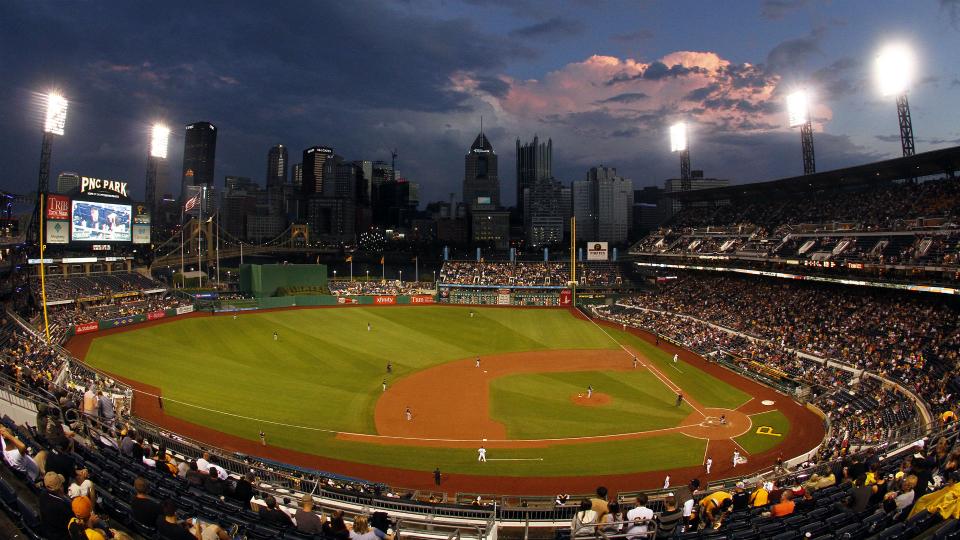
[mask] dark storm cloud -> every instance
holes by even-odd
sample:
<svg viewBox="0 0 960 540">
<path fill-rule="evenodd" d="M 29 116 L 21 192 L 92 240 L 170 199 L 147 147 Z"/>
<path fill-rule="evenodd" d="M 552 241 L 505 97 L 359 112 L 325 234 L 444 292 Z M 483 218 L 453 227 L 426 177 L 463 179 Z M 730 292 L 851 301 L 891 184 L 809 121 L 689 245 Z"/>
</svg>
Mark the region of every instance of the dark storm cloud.
<svg viewBox="0 0 960 540">
<path fill-rule="evenodd" d="M 113 2 L 56 4 L 29 2 L 6 3 L 0 22 L 0 62 L 7 77 L 0 89 L 0 129 L 13 142 L 0 149 L 0 161 L 9 164 L 1 187 L 28 192 L 36 163 L 18 156 L 35 154 L 36 119 L 23 112 L 32 92 L 58 84 L 71 100 L 67 136 L 58 139 L 53 169 L 75 169 L 92 174 L 130 179 L 139 195 L 145 157 L 145 132 L 151 120 L 166 119 L 174 128 L 167 182 L 178 185 L 182 139 L 176 139 L 185 123 L 205 119 L 219 125 L 217 177 L 236 173 L 260 179 L 268 146 L 282 141 L 295 149 L 326 142 L 350 159 L 379 159 L 386 149 L 416 139 L 417 147 L 435 146 L 442 133 L 411 129 L 409 121 L 383 122 L 397 110 L 415 115 L 471 112 L 471 95 L 452 89 L 449 77 L 462 69 L 479 75 L 483 89 L 493 95 L 504 95 L 505 84 L 493 77 L 512 56 L 529 57 L 532 51 L 509 39 L 491 37 L 466 19 L 441 20 L 410 14 L 370 0 L 298 4 L 296 9 L 278 10 L 267 4 L 247 4 L 240 10 L 231 2 L 190 2 L 173 0 L 162 4 Z M 428 184 L 427 169 L 416 170 L 408 159 L 404 173 Z M 299 162 L 298 150 L 290 158 Z"/>
<path fill-rule="evenodd" d="M 808 0 L 764 0 L 761 5 L 761 16 L 770 20 L 777 20 L 781 19 L 788 13 L 803 7 L 808 3 Z"/>
<path fill-rule="evenodd" d="M 655 61 L 648 66 L 643 72 L 637 74 L 631 73 L 623 73 L 616 75 L 605 83 L 606 87 L 642 79 L 654 81 L 669 78 L 675 78 L 697 73 L 703 74 L 708 73 L 708 69 L 696 66 L 688 67 L 678 64 L 669 67 L 661 61 Z"/>
<path fill-rule="evenodd" d="M 611 41 L 628 44 L 631 44 L 652 39 L 655 35 L 652 31 L 643 29 L 633 32 L 617 34 L 610 37 Z"/>
<path fill-rule="evenodd" d="M 834 61 L 829 65 L 814 72 L 810 78 L 819 97 L 830 100 L 857 93 L 861 91 L 865 83 L 860 72 L 862 61 L 847 57 Z"/>
<path fill-rule="evenodd" d="M 813 29 L 809 36 L 784 41 L 773 48 L 768 54 L 766 61 L 767 69 L 773 73 L 783 74 L 801 68 L 806 61 L 813 56 L 822 53 L 819 44 L 824 34 L 823 28 Z"/>
<path fill-rule="evenodd" d="M 619 94 L 615 96 L 598 101 L 599 104 L 608 103 L 619 103 L 623 104 L 632 103 L 649 99 L 649 95 L 642 92 L 633 92 L 631 93 L 627 93 Z"/>
<path fill-rule="evenodd" d="M 546 20 L 520 27 L 510 31 L 509 35 L 517 38 L 536 39 L 566 37 L 581 34 L 585 29 L 585 25 L 580 21 L 559 16 L 555 16 Z"/>
</svg>

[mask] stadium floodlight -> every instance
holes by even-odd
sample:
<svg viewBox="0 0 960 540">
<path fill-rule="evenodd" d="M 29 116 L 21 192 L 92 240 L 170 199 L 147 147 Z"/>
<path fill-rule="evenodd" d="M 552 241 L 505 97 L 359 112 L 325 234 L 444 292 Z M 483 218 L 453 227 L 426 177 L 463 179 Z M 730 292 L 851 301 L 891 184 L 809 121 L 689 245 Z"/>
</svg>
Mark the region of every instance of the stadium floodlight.
<svg viewBox="0 0 960 540">
<path fill-rule="evenodd" d="M 875 65 L 878 88 L 882 96 L 896 96 L 901 143 L 903 156 L 911 156 L 915 154 L 915 146 L 912 121 L 907 94 L 914 77 L 915 59 L 912 50 L 904 44 L 900 43 L 889 44 L 881 50 L 877 57 Z"/>
<path fill-rule="evenodd" d="M 672 125 L 669 130 L 670 134 L 671 152 L 681 152 L 686 151 L 688 146 L 687 139 L 687 128 L 685 122 L 679 122 Z"/>
<path fill-rule="evenodd" d="M 810 121 L 809 108 L 809 96 L 807 91 L 801 89 L 789 94 L 786 99 L 788 112 L 788 123 L 789 127 L 798 127 Z"/>
<path fill-rule="evenodd" d="M 44 132 L 64 136 L 68 102 L 65 97 L 57 92 L 50 92 L 47 96 L 46 117 L 45 119 Z"/>
<path fill-rule="evenodd" d="M 151 135 L 150 155 L 156 158 L 165 159 L 167 156 L 168 144 L 170 129 L 166 126 L 162 124 L 156 124 L 152 126 Z"/>
<path fill-rule="evenodd" d="M 901 43 L 886 45 L 877 56 L 875 65 L 876 73 L 876 79 L 880 93 L 884 96 L 897 96 L 907 92 L 913 79 L 915 64 L 913 53 L 909 47 Z"/>
</svg>

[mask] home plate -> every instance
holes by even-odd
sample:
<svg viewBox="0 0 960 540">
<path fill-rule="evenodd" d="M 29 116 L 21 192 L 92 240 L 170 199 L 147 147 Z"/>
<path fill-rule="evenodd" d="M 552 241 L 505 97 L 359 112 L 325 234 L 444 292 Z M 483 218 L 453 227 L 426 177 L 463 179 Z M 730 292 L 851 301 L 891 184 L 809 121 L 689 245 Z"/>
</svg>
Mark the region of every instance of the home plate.
<svg viewBox="0 0 960 540">
<path fill-rule="evenodd" d="M 488 373 L 488 371 L 487 370 L 483 370 L 484 373 Z"/>
</svg>

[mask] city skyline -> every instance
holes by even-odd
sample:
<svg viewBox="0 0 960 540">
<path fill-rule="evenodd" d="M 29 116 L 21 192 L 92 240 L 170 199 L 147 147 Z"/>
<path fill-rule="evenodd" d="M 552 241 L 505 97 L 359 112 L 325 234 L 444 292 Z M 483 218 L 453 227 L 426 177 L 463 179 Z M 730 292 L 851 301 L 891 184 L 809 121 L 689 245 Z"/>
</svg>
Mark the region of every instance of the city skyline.
<svg viewBox="0 0 960 540">
<path fill-rule="evenodd" d="M 10 76 L 0 87 L 0 130 L 6 142 L 0 153 L 5 169 L 0 188 L 25 193 L 35 186 L 39 125 L 31 96 L 57 86 L 71 102 L 70 119 L 54 153 L 52 174 L 65 170 L 130 181 L 134 195 L 141 198 L 150 125 L 161 120 L 172 128 L 166 178 L 157 193 L 177 193 L 185 124 L 206 118 L 219 128 L 215 185 L 228 175 L 248 176 L 263 185 L 264 152 L 280 142 L 296 155 L 317 143 L 330 144 L 348 160 L 389 160 L 392 148 L 399 150 L 398 168 L 421 185 L 423 200 L 446 200 L 447 193 L 460 191 L 463 155 L 484 116 L 484 131 L 495 149 L 538 135 L 555 143 L 554 175 L 568 185 L 596 165 L 614 166 L 637 187 L 660 184 L 679 173 L 675 157 L 669 153 L 665 127 L 680 118 L 690 123 L 692 161 L 709 176 L 744 182 L 801 174 L 800 135 L 787 127 L 784 96 L 797 85 L 813 86 L 818 171 L 897 156 L 899 152 L 895 104 L 874 91 L 870 70 L 874 53 L 889 37 L 908 41 L 922 60 L 910 94 L 918 152 L 960 144 L 960 114 L 952 104 L 960 91 L 960 77 L 950 52 L 960 46 L 960 5 L 954 1 L 921 3 L 906 12 L 895 2 L 827 4 L 814 1 L 765 1 L 720 6 L 584 1 L 565 3 L 424 0 L 404 2 L 355 2 L 349 6 L 304 4 L 345 28 L 326 36 L 286 36 L 266 44 L 253 21 L 294 28 L 304 24 L 291 14 L 268 14 L 255 4 L 228 11 L 225 4 L 206 4 L 189 20 L 120 4 L 55 6 L 43 3 L 5 4 L 0 22 L 0 56 Z M 174 35 L 195 30 L 209 33 L 205 47 L 189 47 Z M 308 71 L 311 50 L 324 50 L 329 64 L 317 74 Z M 515 204 L 515 177 L 501 177 L 503 205 Z M 343 45 L 358 34 L 372 41 L 362 52 Z M 499 155 L 503 171 L 515 170 L 513 151 Z M 164 11 L 174 14 L 188 6 L 174 1 Z M 394 44 L 389 55 L 375 53 L 387 42 Z M 250 44 L 232 36 L 248 32 Z"/>
</svg>

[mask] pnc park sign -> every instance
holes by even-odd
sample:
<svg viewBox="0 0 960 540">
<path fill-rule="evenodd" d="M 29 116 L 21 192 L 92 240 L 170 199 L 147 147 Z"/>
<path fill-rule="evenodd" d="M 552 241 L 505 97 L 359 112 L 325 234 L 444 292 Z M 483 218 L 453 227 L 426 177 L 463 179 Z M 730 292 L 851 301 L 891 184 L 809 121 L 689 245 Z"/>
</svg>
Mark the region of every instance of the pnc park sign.
<svg viewBox="0 0 960 540">
<path fill-rule="evenodd" d="M 83 193 L 96 190 L 104 190 L 116 193 L 127 198 L 127 182 L 121 181 L 82 176 L 81 179 L 80 192 Z"/>
</svg>

